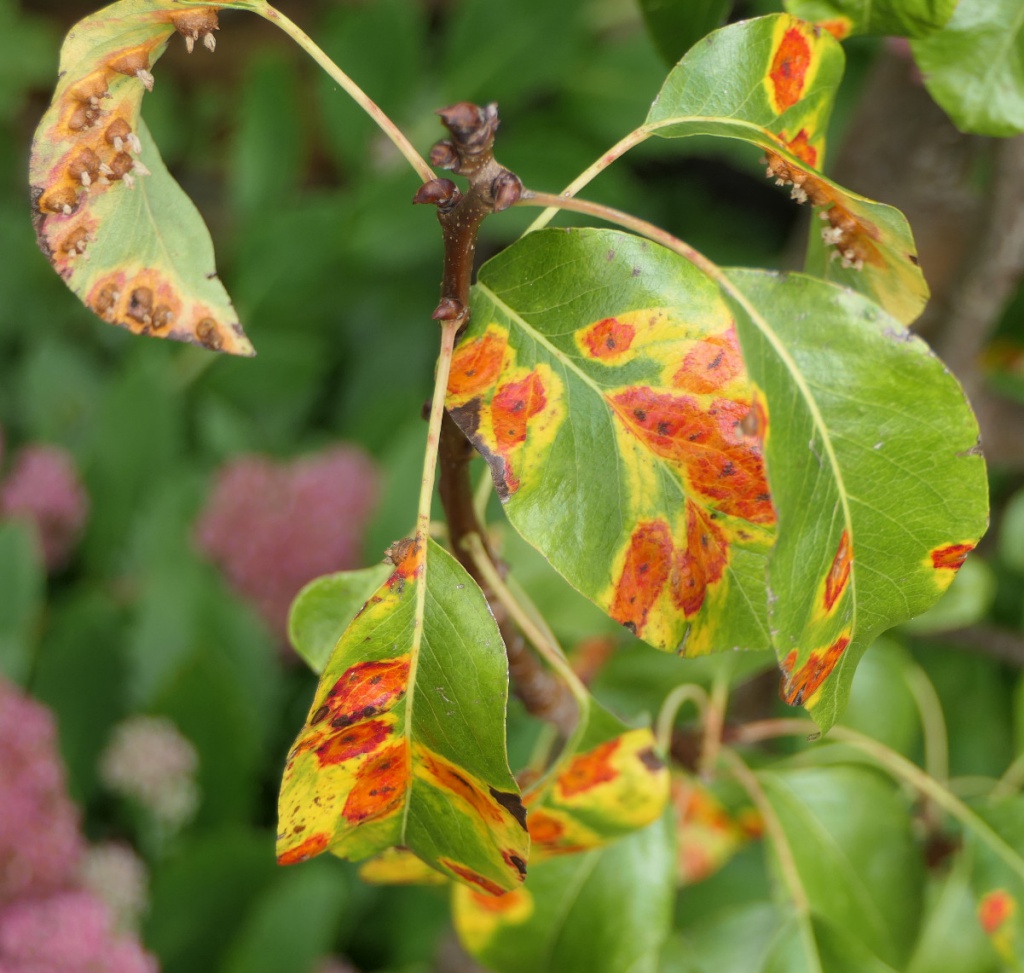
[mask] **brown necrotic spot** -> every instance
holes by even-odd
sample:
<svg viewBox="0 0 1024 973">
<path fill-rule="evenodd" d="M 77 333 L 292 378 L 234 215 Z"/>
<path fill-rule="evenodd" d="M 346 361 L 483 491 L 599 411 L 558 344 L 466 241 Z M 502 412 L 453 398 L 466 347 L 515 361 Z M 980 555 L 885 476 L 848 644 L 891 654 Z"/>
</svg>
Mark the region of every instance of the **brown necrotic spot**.
<svg viewBox="0 0 1024 973">
<path fill-rule="evenodd" d="M 167 304 L 160 304 L 154 310 L 152 316 L 152 329 L 155 331 L 163 330 L 173 324 L 175 316 L 173 311 Z"/>
<path fill-rule="evenodd" d="M 104 131 L 104 140 L 119 152 L 133 130 L 125 119 L 118 117 L 111 122 Z"/>
<path fill-rule="evenodd" d="M 197 341 L 205 348 L 216 351 L 221 349 L 223 344 L 223 340 L 215 319 L 206 317 L 199 320 L 195 327 L 195 333 Z"/>
<path fill-rule="evenodd" d="M 521 879 L 525 879 L 527 872 L 526 862 L 519 856 L 506 850 L 502 852 L 502 856 L 506 863 L 516 870 Z"/>
<path fill-rule="evenodd" d="M 120 298 L 120 292 L 117 286 L 112 283 L 107 283 L 102 286 L 93 301 L 91 305 L 98 315 L 105 317 L 113 310 Z"/>
<path fill-rule="evenodd" d="M 443 867 L 449 870 L 462 880 L 479 888 L 494 896 L 501 896 L 505 894 L 505 890 L 494 882 L 467 867 L 440 857 L 437 862 Z"/>
<path fill-rule="evenodd" d="M 153 300 L 153 292 L 150 287 L 135 287 L 130 294 L 126 315 L 141 324 L 150 324 L 152 320 Z"/>
<path fill-rule="evenodd" d="M 322 705 L 315 711 L 309 721 L 310 726 L 315 725 L 321 722 L 326 718 L 330 711 L 328 706 Z"/>
<path fill-rule="evenodd" d="M 60 252 L 69 257 L 74 257 L 84 253 L 87 247 L 89 235 L 88 230 L 83 226 L 78 226 L 70 232 L 67 235 L 62 241 L 59 248 Z"/>
<path fill-rule="evenodd" d="M 665 767 L 665 763 L 653 748 L 649 747 L 639 752 L 637 756 L 640 761 L 647 769 L 653 773 L 657 773 Z"/>
<path fill-rule="evenodd" d="M 490 786 L 489 790 L 492 797 L 514 817 L 521 827 L 525 830 L 527 829 L 526 818 L 526 810 L 518 794 L 511 792 L 502 792 Z"/>
<path fill-rule="evenodd" d="M 53 188 L 43 193 L 38 200 L 37 205 L 41 213 L 47 213 L 69 215 L 77 209 L 80 191 L 68 185 L 64 184 Z"/>
</svg>

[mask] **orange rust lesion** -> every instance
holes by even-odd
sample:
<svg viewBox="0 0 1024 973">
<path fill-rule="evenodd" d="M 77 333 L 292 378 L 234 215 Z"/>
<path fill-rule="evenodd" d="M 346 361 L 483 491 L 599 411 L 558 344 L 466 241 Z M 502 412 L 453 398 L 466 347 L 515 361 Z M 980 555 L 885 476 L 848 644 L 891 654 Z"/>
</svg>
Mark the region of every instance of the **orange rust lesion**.
<svg viewBox="0 0 1024 973">
<path fill-rule="evenodd" d="M 119 271 L 106 275 L 95 283 L 85 298 L 85 303 L 99 316 L 110 323 L 118 325 L 138 334 L 156 334 L 169 329 L 179 320 L 182 304 L 175 287 L 165 276 L 152 269 L 144 269 L 133 274 Z"/>
<path fill-rule="evenodd" d="M 492 896 L 498 897 L 506 895 L 507 891 L 496 883 L 466 866 L 445 858 L 439 858 L 438 863 L 441 867 L 453 874 L 463 881 L 480 889 Z M 523 876 L 519 876 L 521 881 Z"/>
<path fill-rule="evenodd" d="M 791 706 L 809 705 L 818 691 L 837 665 L 850 643 L 850 637 L 844 634 L 838 638 L 827 648 L 812 651 L 806 663 L 794 672 L 797 656 L 796 650 L 790 652 L 782 664 L 785 675 L 781 694 L 784 701 Z"/>
<path fill-rule="evenodd" d="M 447 390 L 448 394 L 460 403 L 489 391 L 495 384 L 502 370 L 507 346 L 507 336 L 502 332 L 489 329 L 485 334 L 460 345 L 456 350 L 452 361 Z"/>
<path fill-rule="evenodd" d="M 669 526 L 664 520 L 656 519 L 638 522 L 630 537 L 622 567 L 615 585 L 614 596 L 609 611 L 611 618 L 623 625 L 635 635 L 641 635 L 646 625 L 648 616 L 663 591 L 672 571 L 673 545 Z"/>
<path fill-rule="evenodd" d="M 381 752 L 369 758 L 358 771 L 341 813 L 347 821 L 356 824 L 385 817 L 400 807 L 404 799 L 410 777 L 410 765 L 408 747 L 405 740 L 400 740 Z"/>
<path fill-rule="evenodd" d="M 846 39 L 852 33 L 852 22 L 849 18 L 841 17 L 825 19 L 816 22 L 817 27 L 828 32 L 839 41 Z"/>
<path fill-rule="evenodd" d="M 682 364 L 672 377 L 672 385 L 684 391 L 700 394 L 710 394 L 721 390 L 737 378 L 745 374 L 744 364 L 734 325 L 729 327 L 726 331 L 700 340 L 686 353 Z"/>
<path fill-rule="evenodd" d="M 566 769 L 559 776 L 556 783 L 556 789 L 560 798 L 570 798 L 591 790 L 599 785 L 613 781 L 621 775 L 619 769 L 613 765 L 612 759 L 620 747 L 621 738 L 616 737 L 582 754 L 575 756 Z"/>
<path fill-rule="evenodd" d="M 947 545 L 935 548 L 929 554 L 932 566 L 936 569 L 942 569 L 957 571 L 963 564 L 967 557 L 976 546 L 974 542 L 967 542 Z"/>
<path fill-rule="evenodd" d="M 619 321 L 616 317 L 609 317 L 596 322 L 581 333 L 578 339 L 580 345 L 588 356 L 608 364 L 614 364 L 626 355 L 636 337 L 636 329 L 631 323 Z"/>
<path fill-rule="evenodd" d="M 824 606 L 826 613 L 830 612 L 844 591 L 848 582 L 852 567 L 852 547 L 848 530 L 843 530 L 837 550 L 825 580 L 824 601 Z"/>
<path fill-rule="evenodd" d="M 416 758 L 419 765 L 418 772 L 436 787 L 460 799 L 471 807 L 478 817 L 500 826 L 506 822 L 502 807 L 475 781 L 470 779 L 468 772 L 454 765 L 424 748 L 419 748 L 416 753 Z"/>
<path fill-rule="evenodd" d="M 372 719 L 390 711 L 403 699 L 407 691 L 410 666 L 410 656 L 403 656 L 396 659 L 360 662 L 346 669 L 324 696 L 310 718 L 310 726 L 327 720 L 334 729 L 343 729 L 363 720 Z"/>
<path fill-rule="evenodd" d="M 799 202 L 808 202 L 819 209 L 819 218 L 829 224 L 822 231 L 822 238 L 826 245 L 834 247 L 830 259 L 841 261 L 842 268 L 860 270 L 866 265 L 885 267 L 885 260 L 876 242 L 881 240 L 881 232 L 872 222 L 856 217 L 842 200 L 842 194 L 817 173 L 809 171 L 789 161 L 778 153 L 768 150 L 766 154 L 767 176 L 775 179 L 777 186 L 792 185 L 791 196 Z"/>
<path fill-rule="evenodd" d="M 807 37 L 798 27 L 792 27 L 785 31 L 774 53 L 768 74 L 776 109 L 780 114 L 795 105 L 802 97 L 806 83 L 806 77 L 813 58 L 813 53 Z"/>
<path fill-rule="evenodd" d="M 304 862 L 320 854 L 328 848 L 329 836 L 325 833 L 317 833 L 306 838 L 298 844 L 293 845 L 278 853 L 277 858 L 278 865 L 289 865 Z"/>
<path fill-rule="evenodd" d="M 703 511 L 691 501 L 686 500 L 686 545 L 676 551 L 673 566 L 671 588 L 674 603 L 688 618 L 697 614 L 702 607 L 710 589 L 721 581 L 728 563 L 729 543 L 724 531 Z"/>
</svg>

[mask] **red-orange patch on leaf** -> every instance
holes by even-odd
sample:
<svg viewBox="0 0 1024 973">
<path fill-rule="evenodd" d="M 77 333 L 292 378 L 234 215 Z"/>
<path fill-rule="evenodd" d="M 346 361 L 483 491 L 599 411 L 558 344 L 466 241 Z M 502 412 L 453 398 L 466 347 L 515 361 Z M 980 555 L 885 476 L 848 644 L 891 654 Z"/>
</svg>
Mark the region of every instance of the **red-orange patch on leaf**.
<svg viewBox="0 0 1024 973">
<path fill-rule="evenodd" d="M 844 530 L 841 536 L 838 549 L 825 581 L 824 604 L 826 613 L 830 611 L 845 589 L 851 572 L 852 562 L 852 550 L 848 531 Z"/>
<path fill-rule="evenodd" d="M 987 935 L 992 936 L 1015 914 L 1017 905 L 1015 898 L 1006 890 L 1000 888 L 988 892 L 981 898 L 978 908 L 978 917 L 983 929 Z"/>
<path fill-rule="evenodd" d="M 492 881 L 468 868 L 444 858 L 439 858 L 438 863 L 443 867 L 449 870 L 463 880 L 482 889 L 493 896 L 502 896 L 506 894 L 506 890 Z"/>
<path fill-rule="evenodd" d="M 504 823 L 504 817 L 501 810 L 501 806 L 475 784 L 467 778 L 455 767 L 436 755 L 423 750 L 419 755 L 423 769 L 432 777 L 435 785 L 446 790 L 459 797 L 471 806 L 479 816 L 498 824 Z"/>
<path fill-rule="evenodd" d="M 669 526 L 663 520 L 641 521 L 631 536 L 621 574 L 615 586 L 615 593 L 609 612 L 611 617 L 637 634 L 644 628 L 648 614 L 660 595 L 671 573 L 673 546 Z"/>
<path fill-rule="evenodd" d="M 804 89 L 807 71 L 812 59 L 812 52 L 807 39 L 798 28 L 790 28 L 785 32 L 773 58 L 769 73 L 769 77 L 774 93 L 774 99 L 780 113 L 791 107 L 799 101 Z"/>
<path fill-rule="evenodd" d="M 389 747 L 383 752 L 367 761 L 359 771 L 342 811 L 343 817 L 354 823 L 382 817 L 394 810 L 401 804 L 409 779 L 408 757 L 406 744 L 404 740 Z"/>
<path fill-rule="evenodd" d="M 448 383 L 448 393 L 459 398 L 470 398 L 484 393 L 493 386 L 500 373 L 507 343 L 504 337 L 489 331 L 481 337 L 475 339 L 457 348 L 453 357 Z"/>
<path fill-rule="evenodd" d="M 279 865 L 290 865 L 305 861 L 325 851 L 328 845 L 329 837 L 326 833 L 318 833 L 306 838 L 303 842 L 281 853 L 276 857 Z"/>
<path fill-rule="evenodd" d="M 496 895 L 484 895 L 471 889 L 469 893 L 474 905 L 483 910 L 492 913 L 499 914 L 508 912 L 520 906 L 528 897 L 527 893 L 516 889 Z"/>
<path fill-rule="evenodd" d="M 850 35 L 852 27 L 852 21 L 845 18 L 836 18 L 817 21 L 816 25 L 834 36 L 837 40 L 841 41 Z"/>
<path fill-rule="evenodd" d="M 947 569 L 956 571 L 962 566 L 967 556 L 974 548 L 975 544 L 963 543 L 950 545 L 934 549 L 930 553 L 933 566 L 937 569 Z"/>
<path fill-rule="evenodd" d="M 721 579 L 728 561 L 728 541 L 723 531 L 691 501 L 686 500 L 687 537 L 685 549 L 677 550 L 672 579 L 673 602 L 689 617 L 697 613 L 703 605 L 709 587 Z"/>
<path fill-rule="evenodd" d="M 627 428 L 654 453 L 682 467 L 691 487 L 710 500 L 723 512 L 755 523 L 772 524 L 775 517 L 765 473 L 760 441 L 744 434 L 743 425 L 751 410 L 749 404 L 723 398 L 715 400 L 705 409 L 692 397 L 657 391 L 649 387 L 631 387 L 610 397 L 610 403 Z"/>
<path fill-rule="evenodd" d="M 636 335 L 636 329 L 630 324 L 621 322 L 612 316 L 597 322 L 582 333 L 581 340 L 591 356 L 607 363 L 612 363 L 628 351 Z"/>
<path fill-rule="evenodd" d="M 336 682 L 323 701 L 328 708 L 331 725 L 336 728 L 343 728 L 359 720 L 367 719 L 388 711 L 405 696 L 409 672 L 409 659 L 405 657 L 400 659 L 363 662 L 349 668 Z"/>
<path fill-rule="evenodd" d="M 682 365 L 672 377 L 673 386 L 692 393 L 705 394 L 718 391 L 743 372 L 744 366 L 735 330 L 731 326 L 726 332 L 701 340 L 686 354 Z"/>
<path fill-rule="evenodd" d="M 619 772 L 611 763 L 611 759 L 621 742 L 620 738 L 614 738 L 573 759 L 566 770 L 558 778 L 556 785 L 561 797 L 571 797 L 592 789 L 600 784 L 612 781 L 619 776 Z"/>
<path fill-rule="evenodd" d="M 813 696 L 832 672 L 850 642 L 850 637 L 842 636 L 826 649 L 813 651 L 807 662 L 796 672 L 789 675 L 785 682 L 782 695 L 785 702 L 790 705 L 801 705 Z M 792 651 L 787 657 L 783 667 L 790 671 L 795 663 L 796 653 Z"/>
<path fill-rule="evenodd" d="M 561 838 L 565 831 L 565 827 L 563 823 L 540 809 L 529 811 L 528 818 L 528 826 L 531 842 L 542 845 L 553 845 Z"/>
<path fill-rule="evenodd" d="M 506 453 L 526 440 L 528 420 L 541 412 L 547 404 L 543 382 L 538 372 L 531 372 L 520 380 L 502 385 L 495 394 L 491 404 L 492 419 L 496 442 L 500 452 Z"/>
<path fill-rule="evenodd" d="M 818 150 L 813 146 L 809 144 L 809 135 L 806 129 L 801 128 L 791 140 L 786 137 L 785 132 L 781 133 L 781 137 L 788 150 L 798 158 L 813 168 L 817 166 Z"/>
<path fill-rule="evenodd" d="M 362 722 L 331 734 L 314 749 L 321 766 L 339 764 L 375 750 L 392 734 L 392 726 L 380 720 L 371 720 L 366 722 Z"/>
</svg>

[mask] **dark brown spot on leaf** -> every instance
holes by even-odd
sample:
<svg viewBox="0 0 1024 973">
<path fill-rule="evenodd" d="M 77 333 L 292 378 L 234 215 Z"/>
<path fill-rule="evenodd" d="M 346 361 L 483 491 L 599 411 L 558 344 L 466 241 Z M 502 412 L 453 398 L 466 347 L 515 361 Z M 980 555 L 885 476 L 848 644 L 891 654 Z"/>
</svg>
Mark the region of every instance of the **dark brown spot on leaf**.
<svg viewBox="0 0 1024 973">
<path fill-rule="evenodd" d="M 220 350 L 223 344 L 221 335 L 219 329 L 215 320 L 208 317 L 200 320 L 197 324 L 195 329 L 196 337 L 200 344 L 211 350 Z"/>
<path fill-rule="evenodd" d="M 527 830 L 526 817 L 526 810 L 518 794 L 510 792 L 503 792 L 491 787 L 489 789 L 492 797 L 513 816 L 524 830 Z"/>
<path fill-rule="evenodd" d="M 665 763 L 653 748 L 647 748 L 637 754 L 638 758 L 643 765 L 649 770 L 656 773 L 665 767 Z"/>
<path fill-rule="evenodd" d="M 131 293 L 127 310 L 127 315 L 134 320 L 142 324 L 150 324 L 152 320 L 153 298 L 153 291 L 148 287 L 137 287 Z"/>
</svg>

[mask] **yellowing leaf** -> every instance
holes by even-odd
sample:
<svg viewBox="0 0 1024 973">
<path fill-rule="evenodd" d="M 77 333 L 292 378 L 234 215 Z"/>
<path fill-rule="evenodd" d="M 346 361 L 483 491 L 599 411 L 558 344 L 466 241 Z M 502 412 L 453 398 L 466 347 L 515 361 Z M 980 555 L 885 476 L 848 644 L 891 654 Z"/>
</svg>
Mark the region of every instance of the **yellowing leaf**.
<svg viewBox="0 0 1024 973">
<path fill-rule="evenodd" d="M 529 842 L 519 791 L 505 760 L 504 714 L 507 691 L 507 663 L 501 637 L 480 590 L 456 560 L 431 541 L 406 540 L 393 547 L 394 571 L 344 632 L 324 670 L 305 725 L 288 757 L 279 800 L 278 860 L 289 865 L 325 851 L 358 861 L 394 847 L 405 848 L 442 874 L 495 896 L 519 885 L 525 876 Z"/>
</svg>

